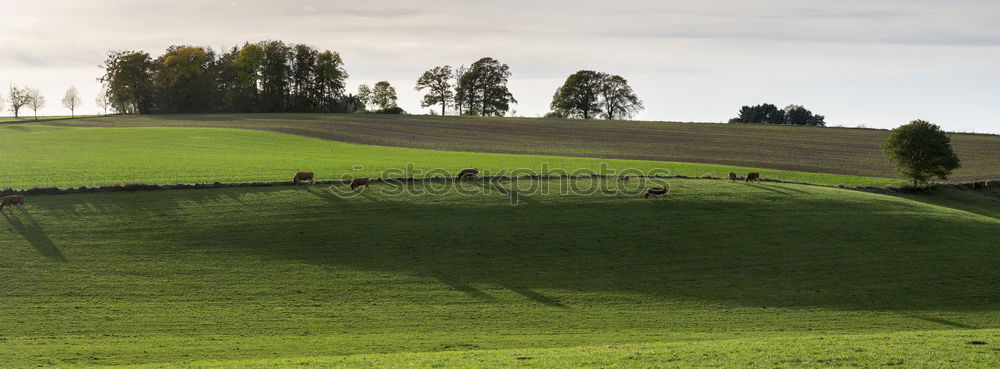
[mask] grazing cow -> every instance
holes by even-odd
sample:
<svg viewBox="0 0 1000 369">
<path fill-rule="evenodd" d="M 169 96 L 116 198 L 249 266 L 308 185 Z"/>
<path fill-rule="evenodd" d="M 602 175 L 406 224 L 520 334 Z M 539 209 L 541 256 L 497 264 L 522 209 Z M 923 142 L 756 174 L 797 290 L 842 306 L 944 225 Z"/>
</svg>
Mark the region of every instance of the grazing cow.
<svg viewBox="0 0 1000 369">
<path fill-rule="evenodd" d="M 729 180 L 730 182 L 734 182 L 737 181 L 738 177 L 736 173 L 732 172 L 731 171 L 728 175 Z"/>
<path fill-rule="evenodd" d="M 988 181 L 981 181 L 973 182 L 972 185 L 973 190 L 988 190 L 990 182 L 990 181 L 986 180 Z"/>
<path fill-rule="evenodd" d="M 620 183 L 624 183 L 626 184 L 630 182 L 631 177 L 629 176 L 621 176 L 619 177 L 619 181 Z"/>
<path fill-rule="evenodd" d="M 18 205 L 21 210 L 26 210 L 25 205 L 25 199 L 23 195 L 12 195 L 8 196 L 5 196 L 0 203 L 0 212 L 5 207 L 10 207 L 12 213 L 13 205 Z"/>
<path fill-rule="evenodd" d="M 749 172 L 746 178 L 746 182 L 748 183 L 752 181 L 760 181 L 760 174 L 757 172 Z"/>
<path fill-rule="evenodd" d="M 645 198 L 649 199 L 650 197 L 663 196 L 665 199 L 668 192 L 666 188 L 662 187 L 655 187 L 647 190 L 645 194 Z"/>
<path fill-rule="evenodd" d="M 360 187 L 363 187 L 367 189 L 369 185 L 369 178 L 355 178 L 351 181 L 350 186 L 352 190 L 354 190 Z"/>
<path fill-rule="evenodd" d="M 297 172 L 293 178 L 293 182 L 297 185 L 301 182 L 305 181 L 309 184 L 315 184 L 314 176 L 314 172 Z"/>
<path fill-rule="evenodd" d="M 470 179 L 475 179 L 477 178 L 479 174 L 479 170 L 475 168 L 468 168 L 460 171 L 457 177 L 459 180 Z"/>
</svg>

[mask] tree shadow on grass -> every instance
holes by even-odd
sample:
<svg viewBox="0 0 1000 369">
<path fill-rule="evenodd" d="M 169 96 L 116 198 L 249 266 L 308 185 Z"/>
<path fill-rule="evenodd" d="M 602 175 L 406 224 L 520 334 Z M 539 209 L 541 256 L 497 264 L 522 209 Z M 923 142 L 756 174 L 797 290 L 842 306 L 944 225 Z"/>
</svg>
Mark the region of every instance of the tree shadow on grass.
<svg viewBox="0 0 1000 369">
<path fill-rule="evenodd" d="M 909 314 L 905 314 L 906 316 L 917 319 L 923 320 L 929 322 L 940 324 L 951 327 L 965 329 L 976 329 L 976 327 L 971 326 L 967 325 L 957 322 L 939 318 L 924 316 Z"/>
<path fill-rule="evenodd" d="M 21 214 L 13 215 L 8 215 L 6 212 L 0 211 L 11 226 L 19 234 L 42 255 L 51 260 L 62 262 L 68 261 L 48 236 L 44 230 L 37 222 L 31 214 L 25 211 Z M 20 218 L 25 218 L 28 222 L 22 222 Z"/>
<path fill-rule="evenodd" d="M 532 206 L 513 206 L 498 196 L 427 198 L 383 196 L 373 188 L 353 198 L 342 198 L 325 188 L 285 187 L 184 190 L 106 195 L 66 195 L 62 208 L 98 201 L 107 212 L 102 218 L 153 211 L 168 214 L 116 230 L 127 235 L 130 227 L 164 226 L 181 222 L 193 227 L 156 235 L 174 247 L 258 256 L 270 261 L 284 259 L 316 265 L 405 274 L 434 279 L 481 302 L 496 299 L 473 286 L 483 285 L 503 287 L 543 305 L 564 308 L 573 306 L 539 291 L 586 291 L 653 296 L 664 300 L 687 299 L 772 307 L 824 307 L 873 310 L 947 309 L 987 311 L 1000 308 L 1000 294 L 982 295 L 1000 282 L 994 246 L 1000 239 L 994 224 L 937 214 L 930 216 L 894 202 L 878 201 L 863 205 L 851 200 L 797 198 L 787 207 L 758 208 L 753 199 L 675 198 L 668 208 L 635 198 L 603 198 L 599 201 L 548 198 Z M 55 249 L 34 222 L 21 225 L 18 233 L 29 235 L 39 251 Z M 748 208 L 757 209 L 752 217 L 745 215 Z"/>
</svg>

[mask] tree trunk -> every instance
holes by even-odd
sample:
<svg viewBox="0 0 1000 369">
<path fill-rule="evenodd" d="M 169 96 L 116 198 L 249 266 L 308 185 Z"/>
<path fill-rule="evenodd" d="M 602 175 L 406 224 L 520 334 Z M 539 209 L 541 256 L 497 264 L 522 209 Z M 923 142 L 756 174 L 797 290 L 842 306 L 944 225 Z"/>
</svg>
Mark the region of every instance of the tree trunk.
<svg viewBox="0 0 1000 369">
<path fill-rule="evenodd" d="M 446 103 L 443 98 L 442 100 L 442 104 L 441 115 L 444 116 L 445 114 L 446 107 Z"/>
</svg>

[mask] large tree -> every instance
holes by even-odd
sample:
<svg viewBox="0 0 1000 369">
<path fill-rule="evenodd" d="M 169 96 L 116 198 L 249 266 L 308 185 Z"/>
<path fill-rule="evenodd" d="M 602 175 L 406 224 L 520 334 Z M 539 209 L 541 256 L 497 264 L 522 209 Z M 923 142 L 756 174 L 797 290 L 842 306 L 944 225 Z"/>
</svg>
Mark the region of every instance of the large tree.
<svg viewBox="0 0 1000 369">
<path fill-rule="evenodd" d="M 20 113 L 21 109 L 29 104 L 31 98 L 30 95 L 30 90 L 27 88 L 19 88 L 12 84 L 9 88 L 9 94 L 8 94 L 10 106 L 9 107 L 9 111 L 14 114 L 15 118 L 18 118 Z"/>
<path fill-rule="evenodd" d="M 243 112 L 258 112 L 260 109 L 259 103 L 260 97 L 260 87 L 262 76 L 262 68 L 264 57 L 264 48 L 257 44 L 246 44 L 237 52 L 233 60 L 234 66 L 236 83 L 233 101 L 233 105 L 236 111 Z"/>
<path fill-rule="evenodd" d="M 510 104 L 516 104 L 517 102 L 508 89 L 507 84 L 511 74 L 509 66 L 487 56 L 472 64 L 467 71 L 459 76 L 456 95 L 461 97 L 461 104 L 466 108 L 465 113 L 474 115 L 493 116 L 503 116 L 510 108 Z"/>
<path fill-rule="evenodd" d="M 290 94 L 290 109 L 294 111 L 315 111 L 317 106 L 316 100 L 320 94 L 315 90 L 316 72 L 316 67 L 319 51 L 307 45 L 301 44 L 297 44 L 292 49 L 291 77 Z"/>
<path fill-rule="evenodd" d="M 451 67 L 447 65 L 435 67 L 423 73 L 418 79 L 415 87 L 417 91 L 428 90 L 422 101 L 422 107 L 427 107 L 439 104 L 441 105 L 441 115 L 445 115 L 447 106 L 453 101 L 454 97 L 451 81 L 454 75 Z"/>
<path fill-rule="evenodd" d="M 291 69 L 289 62 L 292 56 L 292 49 L 281 41 L 268 41 L 262 43 L 263 55 L 261 67 L 261 85 L 260 102 L 264 112 L 280 112 L 287 111 L 289 92 L 289 81 L 291 77 Z"/>
<path fill-rule="evenodd" d="M 210 66 L 213 61 L 208 51 L 204 48 L 191 46 L 171 46 L 164 55 L 156 60 L 157 68 L 154 80 L 156 92 L 157 111 L 169 113 L 192 112 L 206 112 L 212 109 L 216 90 L 215 80 L 210 72 Z"/>
<path fill-rule="evenodd" d="M 395 90 L 388 81 L 380 81 L 375 84 L 371 91 L 371 102 L 375 105 L 379 107 L 379 109 L 383 111 L 397 107 L 398 98 Z"/>
<path fill-rule="evenodd" d="M 82 104 L 82 100 L 77 89 L 74 87 L 70 87 L 66 92 L 62 100 L 62 105 L 71 111 L 71 117 L 75 117 L 75 110 Z"/>
<path fill-rule="evenodd" d="M 148 53 L 126 50 L 124 51 L 114 51 L 110 53 L 103 66 L 105 74 L 98 80 L 108 86 L 109 96 L 114 110 L 123 114 L 149 113 L 152 109 L 153 95 L 153 74 L 154 64 Z"/>
<path fill-rule="evenodd" d="M 600 100 L 602 83 L 608 75 L 588 70 L 582 70 L 569 76 L 565 82 L 556 92 L 551 103 L 551 108 L 556 116 L 576 118 L 590 119 L 603 111 Z"/>
<path fill-rule="evenodd" d="M 46 99 L 40 92 L 37 88 L 28 89 L 28 105 L 32 110 L 36 121 L 38 118 L 38 111 L 46 106 Z"/>
<path fill-rule="evenodd" d="M 633 90 L 629 85 L 626 79 L 618 75 L 611 75 L 602 79 L 600 97 L 604 110 L 603 114 L 605 118 L 609 120 L 621 119 L 629 119 L 644 108 L 642 101 L 637 97 Z"/>
<path fill-rule="evenodd" d="M 883 148 L 886 155 L 896 164 L 900 174 L 912 180 L 915 186 L 926 183 L 931 179 L 935 177 L 945 180 L 953 171 L 961 166 L 960 160 L 952 149 L 948 135 L 938 126 L 922 120 L 917 120 L 892 130 Z"/>
<path fill-rule="evenodd" d="M 315 76 L 313 87 L 316 95 L 314 97 L 318 105 L 318 110 L 322 112 L 332 112 L 337 110 L 338 102 L 344 98 L 345 85 L 348 74 L 345 69 L 343 61 L 339 53 L 326 50 L 318 55 L 316 59 Z"/>
<path fill-rule="evenodd" d="M 752 106 L 743 106 L 739 112 L 739 116 L 730 120 L 730 123 L 757 123 L 780 124 L 785 124 L 785 112 L 774 105 L 765 103 L 760 105 Z"/>
</svg>

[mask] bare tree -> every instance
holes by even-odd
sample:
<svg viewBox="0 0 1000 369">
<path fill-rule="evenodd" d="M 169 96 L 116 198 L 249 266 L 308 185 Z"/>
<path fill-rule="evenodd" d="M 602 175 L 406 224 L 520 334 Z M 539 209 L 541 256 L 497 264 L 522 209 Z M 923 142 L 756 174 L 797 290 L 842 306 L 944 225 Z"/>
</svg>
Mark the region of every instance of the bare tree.
<svg viewBox="0 0 1000 369">
<path fill-rule="evenodd" d="M 108 114 L 108 109 L 111 104 L 109 96 L 109 92 L 107 86 L 103 86 L 101 92 L 97 95 L 95 99 L 95 103 L 103 110 L 105 116 Z"/>
<path fill-rule="evenodd" d="M 28 89 L 28 105 L 33 111 L 35 120 L 38 120 L 37 111 L 45 107 L 46 101 L 45 97 L 41 95 L 39 90 L 36 88 Z"/>
<path fill-rule="evenodd" d="M 71 110 L 71 118 L 75 117 L 75 109 L 79 107 L 82 103 L 79 94 L 78 90 L 74 86 L 69 88 L 66 92 L 64 97 L 62 100 L 62 105 L 67 109 Z"/>
<path fill-rule="evenodd" d="M 9 111 L 13 113 L 16 119 L 18 118 L 20 113 L 21 108 L 29 104 L 30 100 L 29 91 L 27 88 L 18 88 L 12 84 L 9 89 L 9 100 L 10 104 Z"/>
</svg>

